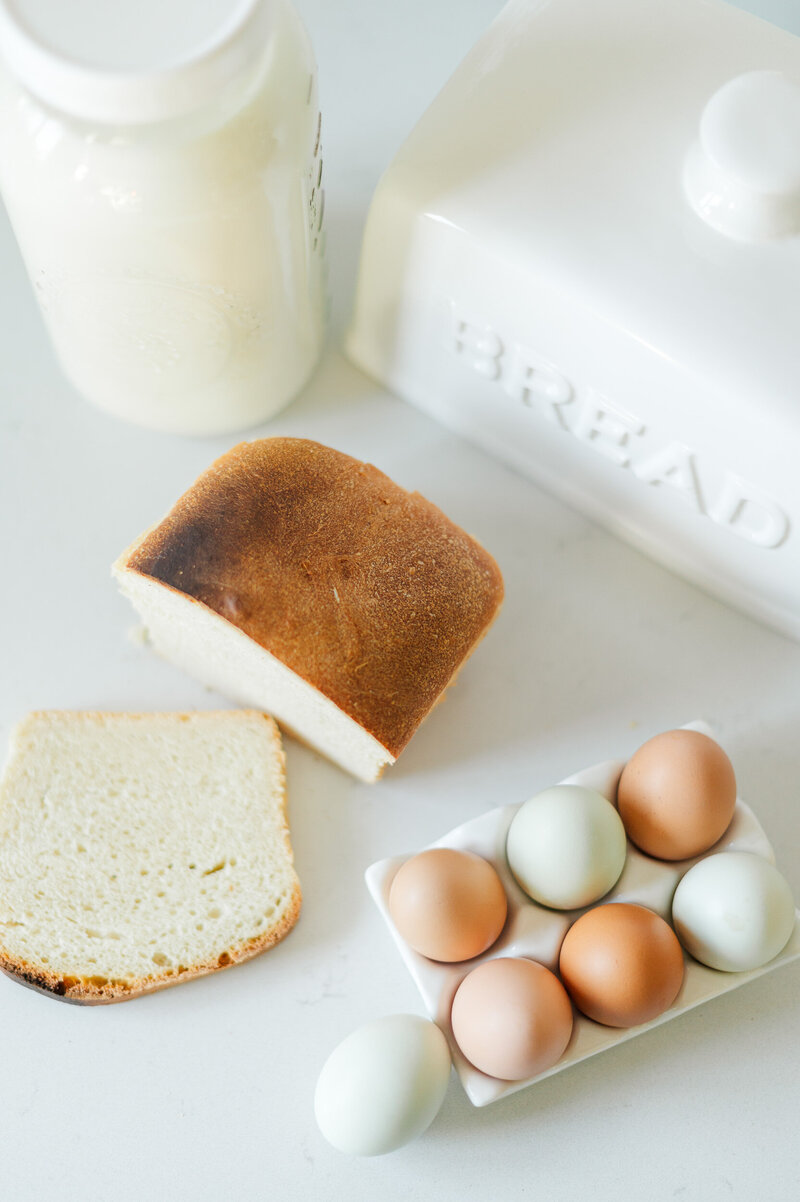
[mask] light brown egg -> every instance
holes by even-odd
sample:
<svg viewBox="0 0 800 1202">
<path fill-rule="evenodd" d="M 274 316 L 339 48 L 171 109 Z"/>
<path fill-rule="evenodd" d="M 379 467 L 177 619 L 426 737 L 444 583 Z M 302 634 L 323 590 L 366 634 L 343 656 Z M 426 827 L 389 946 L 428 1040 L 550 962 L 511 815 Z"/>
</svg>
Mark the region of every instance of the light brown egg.
<svg viewBox="0 0 800 1202">
<path fill-rule="evenodd" d="M 564 987 L 554 974 L 537 962 L 521 958 L 500 958 L 487 961 L 471 971 L 458 988 L 452 1005 L 451 1022 L 454 1037 L 461 1051 L 474 1067 L 491 1076 L 507 1080 L 521 1080 L 544 1071 L 560 1059 L 570 1039 L 573 1023 L 572 1007 Z"/>
<path fill-rule="evenodd" d="M 660 859 L 673 861 L 695 857 L 711 847 L 724 833 L 731 821 L 736 800 L 736 780 L 731 762 L 720 746 L 705 734 L 686 730 L 672 730 L 652 738 L 638 750 L 625 766 L 618 786 L 618 809 L 630 840 L 645 853 Z"/>
<path fill-rule="evenodd" d="M 673 930 L 661 917 L 643 906 L 621 903 L 609 903 L 595 907 L 582 915 L 569 930 L 562 945 L 559 967 L 561 978 L 576 1007 L 591 1019 L 610 1027 L 625 1028 L 653 1020 L 675 1001 L 683 981 L 684 961 L 680 944 Z"/>
<path fill-rule="evenodd" d="M 420 954 L 435 961 L 456 962 L 473 958 L 488 949 L 500 935 L 507 917 L 507 898 L 497 872 L 486 860 L 470 852 L 446 848 L 426 850 L 406 861 L 398 871 L 392 883 L 389 899 L 390 915 L 401 936 Z"/>
</svg>

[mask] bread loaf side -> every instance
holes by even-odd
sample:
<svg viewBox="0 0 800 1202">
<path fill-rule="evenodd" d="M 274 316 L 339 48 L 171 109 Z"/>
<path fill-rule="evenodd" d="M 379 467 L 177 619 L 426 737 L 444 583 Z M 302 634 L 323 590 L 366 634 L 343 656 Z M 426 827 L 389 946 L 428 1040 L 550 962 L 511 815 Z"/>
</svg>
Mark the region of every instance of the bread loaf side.
<svg viewBox="0 0 800 1202">
<path fill-rule="evenodd" d="M 419 494 L 407 492 L 375 468 L 322 445 L 302 439 L 275 438 L 240 444 L 214 463 L 179 500 L 165 519 L 138 539 L 116 562 L 113 574 L 142 616 L 156 650 L 212 687 L 242 703 L 269 711 L 290 731 L 362 779 L 373 780 L 394 761 L 490 625 L 502 601 L 502 579 L 495 561 L 480 545 Z"/>
</svg>

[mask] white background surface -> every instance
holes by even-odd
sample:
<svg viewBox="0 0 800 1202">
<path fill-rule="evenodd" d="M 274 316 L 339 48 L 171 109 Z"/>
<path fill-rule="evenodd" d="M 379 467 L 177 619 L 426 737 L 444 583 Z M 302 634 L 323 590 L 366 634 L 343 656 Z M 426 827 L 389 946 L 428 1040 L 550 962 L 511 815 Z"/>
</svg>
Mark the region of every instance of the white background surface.
<svg viewBox="0 0 800 1202">
<path fill-rule="evenodd" d="M 373 185 L 406 131 L 499 7 L 498 0 L 300 0 L 320 61 L 334 320 L 333 344 L 313 385 L 267 432 L 310 436 L 377 464 L 405 486 L 417 488 L 488 545 L 504 571 L 508 598 L 496 628 L 384 783 L 362 787 L 291 741 L 287 746 L 293 840 L 306 901 L 299 926 L 279 948 L 240 968 L 121 1006 L 92 1009 L 65 1006 L 0 979 L 0 1199 L 94 1200 L 447 1199 L 748 1200 L 784 1202 L 800 1190 L 797 1137 L 800 967 L 794 965 L 483 1111 L 472 1110 L 453 1076 L 441 1115 L 423 1139 L 386 1159 L 351 1161 L 329 1149 L 316 1130 L 311 1106 L 316 1075 L 333 1044 L 367 1018 L 422 1007 L 363 885 L 363 869 L 376 858 L 414 849 L 491 806 L 517 800 L 598 759 L 628 754 L 651 734 L 701 715 L 714 724 L 737 769 L 741 794 L 755 809 L 777 849 L 779 863 L 800 897 L 800 649 L 666 573 L 376 387 L 343 361 L 336 348 L 349 307 L 362 223 Z M 72 396 L 53 362 L 11 233 L 0 221 L 0 630 L 2 634 L 0 741 L 30 708 L 201 709 L 221 702 L 124 638 L 134 618 L 109 581 L 109 563 L 233 438 L 193 442 L 134 430 L 96 412 Z M 775 0 L 756 9 L 800 33 L 798 0 Z"/>
</svg>

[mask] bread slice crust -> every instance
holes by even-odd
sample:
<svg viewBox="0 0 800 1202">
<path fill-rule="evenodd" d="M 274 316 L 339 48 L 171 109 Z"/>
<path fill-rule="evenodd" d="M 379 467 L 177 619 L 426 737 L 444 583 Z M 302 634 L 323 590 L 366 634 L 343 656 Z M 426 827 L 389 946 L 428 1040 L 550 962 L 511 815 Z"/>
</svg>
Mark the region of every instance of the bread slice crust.
<svg viewBox="0 0 800 1202">
<path fill-rule="evenodd" d="M 249 940 L 214 959 L 189 967 L 157 974 L 135 986 L 124 980 L 108 980 L 103 983 L 95 983 L 90 977 L 82 978 L 49 972 L 26 962 L 7 957 L 0 947 L 0 972 L 16 982 L 35 991 L 68 1003 L 79 1005 L 105 1005 L 132 999 L 234 966 L 261 954 L 285 938 L 297 922 L 301 911 L 302 894 L 298 883 L 293 893 L 291 907 L 277 926 L 267 934 Z"/>
<path fill-rule="evenodd" d="M 8 949 L 0 923 L 0 972 L 30 989 L 68 1003 L 84 1005 L 110 1004 L 141 996 L 242 963 L 273 947 L 289 933 L 299 918 L 302 902 L 301 886 L 294 871 L 286 808 L 285 758 L 277 726 L 271 718 L 258 711 L 233 711 L 157 714 L 130 714 L 78 711 L 38 711 L 32 713 L 14 729 L 11 754 L 0 787 L 0 821 L 4 816 L 5 806 L 12 801 L 15 786 L 13 770 L 21 765 L 25 776 L 24 756 L 31 754 L 20 746 L 27 740 L 35 740 L 37 729 L 52 723 L 77 721 L 89 724 L 127 723 L 147 723 L 161 719 L 180 723 L 196 721 L 256 722 L 267 736 L 278 768 L 275 785 L 282 798 L 280 824 L 274 831 L 288 866 L 289 895 L 277 920 L 264 931 L 232 942 L 222 950 L 185 965 L 181 963 L 140 977 L 103 977 L 80 972 L 77 966 L 73 972 L 53 971 L 35 960 L 16 955 Z M 0 900 L 5 885 L 0 880 Z"/>
<path fill-rule="evenodd" d="M 137 573 L 195 600 L 238 628 L 361 726 L 395 759 L 487 630 L 502 603 L 503 585 L 498 565 L 482 547 L 421 495 L 404 490 L 373 466 L 306 439 L 271 438 L 240 444 L 216 461 L 177 502 L 165 519 L 138 539 L 115 564 L 115 574 Z"/>
</svg>

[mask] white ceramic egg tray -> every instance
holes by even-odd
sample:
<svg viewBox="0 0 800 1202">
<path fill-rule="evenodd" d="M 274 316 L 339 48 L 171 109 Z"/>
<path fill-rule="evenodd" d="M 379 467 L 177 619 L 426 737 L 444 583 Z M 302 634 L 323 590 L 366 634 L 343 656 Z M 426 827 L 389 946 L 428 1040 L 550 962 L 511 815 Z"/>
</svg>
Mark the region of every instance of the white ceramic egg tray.
<svg viewBox="0 0 800 1202">
<path fill-rule="evenodd" d="M 498 1080 L 478 1071 L 463 1057 L 453 1037 L 450 1016 L 453 997 L 462 979 L 482 961 L 502 956 L 520 956 L 537 960 L 555 972 L 563 938 L 574 921 L 590 907 L 569 911 L 548 910 L 531 901 L 518 886 L 508 867 L 505 851 L 508 828 L 519 806 L 514 804 L 494 809 L 454 829 L 429 846 L 469 850 L 488 860 L 496 868 L 508 897 L 508 918 L 501 936 L 484 955 L 456 964 L 437 963 L 418 954 L 403 940 L 392 921 L 387 904 L 393 877 L 411 855 L 382 860 L 368 867 L 365 881 L 421 994 L 428 1013 L 447 1037 L 457 1073 L 471 1102 L 479 1108 L 606 1049 L 610 1048 L 771 970 L 800 957 L 800 922 L 782 953 L 760 969 L 739 973 L 720 972 L 703 966 L 685 955 L 685 977 L 674 1005 L 651 1022 L 623 1030 L 602 1026 L 576 1013 L 572 1038 L 562 1058 L 544 1073 L 519 1081 Z M 738 798 L 733 818 L 723 837 L 702 856 L 679 862 L 661 862 L 642 854 L 629 841 L 625 866 L 616 886 L 596 905 L 614 901 L 644 904 L 669 921 L 672 897 L 678 881 L 695 862 L 717 852 L 732 850 L 754 852 L 774 863 L 774 852 L 753 812 Z M 616 805 L 617 786 L 625 761 L 608 761 L 560 781 L 595 789 Z M 702 722 L 692 722 L 685 727 L 711 735 L 710 729 Z"/>
</svg>

